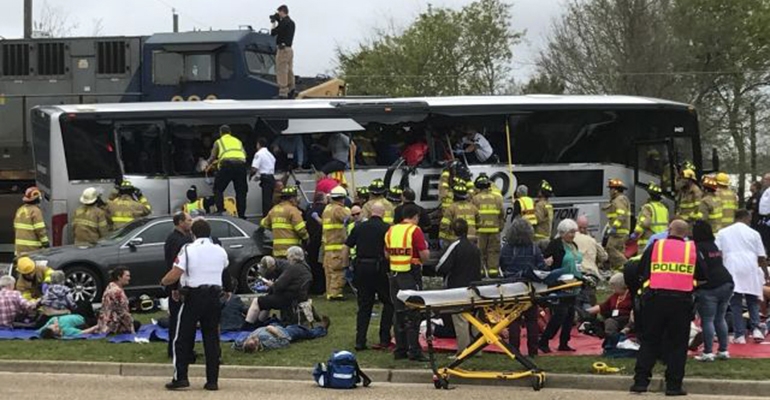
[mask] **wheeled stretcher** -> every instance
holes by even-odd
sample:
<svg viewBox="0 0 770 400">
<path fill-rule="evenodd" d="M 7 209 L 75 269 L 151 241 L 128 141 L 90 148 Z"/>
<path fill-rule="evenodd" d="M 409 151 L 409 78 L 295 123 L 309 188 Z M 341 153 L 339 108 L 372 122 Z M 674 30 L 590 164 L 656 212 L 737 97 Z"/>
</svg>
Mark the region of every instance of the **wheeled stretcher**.
<svg viewBox="0 0 770 400">
<path fill-rule="evenodd" d="M 582 283 L 571 276 L 566 275 L 559 278 L 555 285 L 550 286 L 540 283 L 525 281 L 486 281 L 464 288 L 425 291 L 409 290 L 398 291 L 397 298 L 405 303 L 408 308 L 417 311 L 428 321 L 426 336 L 430 365 L 434 375 L 434 384 L 437 389 L 447 389 L 450 375 L 468 379 L 493 379 L 510 380 L 530 378 L 534 390 L 540 390 L 545 384 L 545 373 L 530 359 L 524 356 L 500 337 L 501 333 L 531 307 L 548 303 L 563 298 L 576 296 L 576 290 Z M 461 351 L 458 357 L 445 367 L 438 367 L 433 346 L 433 332 L 430 319 L 441 315 L 458 313 L 475 328 L 477 332 L 470 345 Z M 459 368 L 465 361 L 489 345 L 496 345 L 510 358 L 519 362 L 526 369 L 523 371 L 475 371 Z"/>
</svg>

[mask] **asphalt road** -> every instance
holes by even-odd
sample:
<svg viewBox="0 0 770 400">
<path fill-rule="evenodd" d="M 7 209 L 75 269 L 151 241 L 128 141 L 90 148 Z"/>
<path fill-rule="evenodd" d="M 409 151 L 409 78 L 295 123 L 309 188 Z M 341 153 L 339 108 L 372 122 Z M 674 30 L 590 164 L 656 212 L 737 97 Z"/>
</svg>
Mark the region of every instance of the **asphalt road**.
<svg viewBox="0 0 770 400">
<path fill-rule="evenodd" d="M 306 381 L 234 380 L 221 380 L 219 392 L 207 392 L 202 389 L 203 381 L 199 379 L 192 380 L 192 388 L 181 392 L 168 392 L 162 387 L 168 378 L 158 377 L 134 377 L 22 373 L 0 373 L 0 398 L 18 400 L 57 400 L 61 399 L 100 400 L 107 398 L 128 398 L 134 400 L 256 398 L 261 400 L 280 399 L 353 399 L 357 400 L 378 399 L 395 399 L 446 400 L 450 398 L 466 400 L 483 400 L 509 398 L 513 396 L 518 400 L 612 400 L 665 398 L 660 394 L 633 395 L 617 392 L 587 391 L 576 391 L 549 389 L 534 393 L 531 389 L 464 385 L 450 391 L 435 390 L 430 385 L 374 383 L 370 388 L 361 388 L 354 390 L 333 390 L 317 388 L 314 383 Z M 691 396 L 686 399 L 725 399 L 724 396 Z M 731 397 L 728 399 L 739 399 L 742 397 Z"/>
</svg>

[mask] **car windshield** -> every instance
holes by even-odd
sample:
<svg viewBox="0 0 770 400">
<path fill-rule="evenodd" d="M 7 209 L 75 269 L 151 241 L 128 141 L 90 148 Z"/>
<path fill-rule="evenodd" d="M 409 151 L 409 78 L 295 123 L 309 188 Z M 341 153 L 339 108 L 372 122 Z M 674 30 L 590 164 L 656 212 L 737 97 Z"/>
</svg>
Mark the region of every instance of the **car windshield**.
<svg viewBox="0 0 770 400">
<path fill-rule="evenodd" d="M 140 220 L 135 220 L 114 232 L 110 234 L 105 238 L 99 241 L 101 243 L 110 244 L 118 242 L 124 239 L 137 229 L 147 224 L 151 220 L 147 219 L 138 219 Z"/>
</svg>

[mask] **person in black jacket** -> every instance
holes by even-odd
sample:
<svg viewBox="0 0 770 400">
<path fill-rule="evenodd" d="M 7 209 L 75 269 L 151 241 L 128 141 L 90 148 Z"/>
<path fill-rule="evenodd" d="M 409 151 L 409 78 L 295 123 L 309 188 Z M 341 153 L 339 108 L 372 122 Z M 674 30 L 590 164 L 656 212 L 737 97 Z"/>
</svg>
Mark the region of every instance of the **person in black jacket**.
<svg viewBox="0 0 770 400">
<path fill-rule="evenodd" d="M 271 17 L 272 23 L 271 36 L 276 37 L 277 52 L 276 53 L 276 73 L 277 83 L 279 87 L 279 98 L 286 98 L 291 96 L 295 90 L 295 79 L 293 71 L 293 60 L 294 54 L 292 49 L 295 32 L 295 23 L 289 16 L 289 11 L 287 5 L 281 5 L 277 10 L 277 14 Z"/>
<path fill-rule="evenodd" d="M 403 210 L 405 206 L 411 204 L 416 206 L 420 209 L 420 214 L 418 226 L 425 232 L 429 231 L 431 227 L 431 220 L 428 211 L 415 203 L 416 198 L 416 194 L 414 190 L 408 187 L 403 190 L 402 197 L 402 204 L 398 205 L 394 210 L 394 224 L 398 224 L 402 222 L 404 218 L 403 215 Z"/>
<path fill-rule="evenodd" d="M 173 216 L 174 229 L 168 236 L 164 244 L 164 255 L 166 272 L 171 271 L 175 260 L 183 246 L 193 241 L 193 237 L 191 231 L 191 227 L 193 222 L 191 216 L 185 212 L 179 212 Z M 169 338 L 175 337 L 176 327 L 176 322 L 181 305 L 179 291 L 178 282 L 165 288 L 168 298 L 169 320 Z M 173 355 L 173 341 L 169 339 L 167 347 L 167 354 L 170 359 Z"/>
<path fill-rule="evenodd" d="M 325 291 L 325 272 L 322 264 L 319 259 L 322 240 L 322 215 L 327 202 L 325 194 L 320 192 L 315 192 L 313 204 L 304 212 L 304 217 L 309 236 L 307 247 L 308 260 L 313 277 L 313 281 L 309 292 L 314 295 L 322 295 Z"/>
<path fill-rule="evenodd" d="M 458 239 L 451 243 L 440 260 L 436 268 L 439 273 L 445 276 L 445 285 L 446 289 L 457 288 L 468 288 L 472 282 L 477 282 L 481 280 L 481 252 L 467 237 L 468 231 L 468 225 L 466 220 L 461 218 L 455 220 L 451 227 Z M 453 314 L 452 319 L 457 339 L 458 354 L 470 344 L 471 333 L 470 324 L 462 318 L 460 314 Z"/>
<path fill-rule="evenodd" d="M 253 301 L 247 313 L 246 322 L 250 324 L 267 320 L 271 309 L 281 310 L 291 306 L 293 302 L 305 302 L 308 298 L 308 292 L 312 279 L 312 274 L 304 259 L 304 250 L 300 247 L 294 246 L 287 249 L 287 261 L 279 263 L 270 256 L 263 257 L 261 263 L 264 270 L 263 276 L 271 277 L 276 276 L 274 280 L 263 278 L 263 282 L 270 288 L 267 295 L 259 297 Z"/>
<path fill-rule="evenodd" d="M 704 347 L 703 354 L 694 358 L 699 361 L 713 361 L 717 358 L 722 359 L 728 359 L 728 326 L 726 320 L 726 312 L 733 294 L 734 284 L 732 276 L 723 264 L 721 251 L 716 244 L 712 229 L 708 222 L 702 221 L 696 221 L 693 227 L 693 236 L 699 256 L 703 258 L 707 269 L 708 281 L 704 284 L 699 286 L 695 293 L 697 311 L 700 316 L 703 333 Z M 718 338 L 719 345 L 717 355 L 713 355 L 713 340 L 715 332 Z"/>
</svg>

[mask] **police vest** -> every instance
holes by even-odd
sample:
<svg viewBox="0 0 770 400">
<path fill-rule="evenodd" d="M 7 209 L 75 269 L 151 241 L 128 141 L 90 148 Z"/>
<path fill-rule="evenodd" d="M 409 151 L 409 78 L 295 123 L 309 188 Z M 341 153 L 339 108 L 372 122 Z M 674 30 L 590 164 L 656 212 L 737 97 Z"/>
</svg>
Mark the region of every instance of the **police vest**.
<svg viewBox="0 0 770 400">
<path fill-rule="evenodd" d="M 694 242 L 671 239 L 662 239 L 655 242 L 652 252 L 652 257 L 649 284 L 649 288 L 683 292 L 688 293 L 693 291 L 695 285 L 694 280 L 694 276 L 696 261 L 696 247 Z"/>
<path fill-rule="evenodd" d="M 394 272 L 409 272 L 412 264 L 419 265 L 420 261 L 418 255 L 413 254 L 413 245 L 412 240 L 414 231 L 418 228 L 416 225 L 409 223 L 403 223 L 392 226 L 388 231 L 385 238 L 385 242 L 389 257 L 390 270 Z"/>
<path fill-rule="evenodd" d="M 534 202 L 531 197 L 524 196 L 517 199 L 517 201 L 521 208 L 521 216 L 528 222 L 533 226 L 537 225 L 537 219 L 535 211 Z"/>
<path fill-rule="evenodd" d="M 245 162 L 246 157 L 242 142 L 238 139 L 229 134 L 224 134 L 216 141 L 219 150 L 218 161 L 232 161 Z"/>
</svg>

